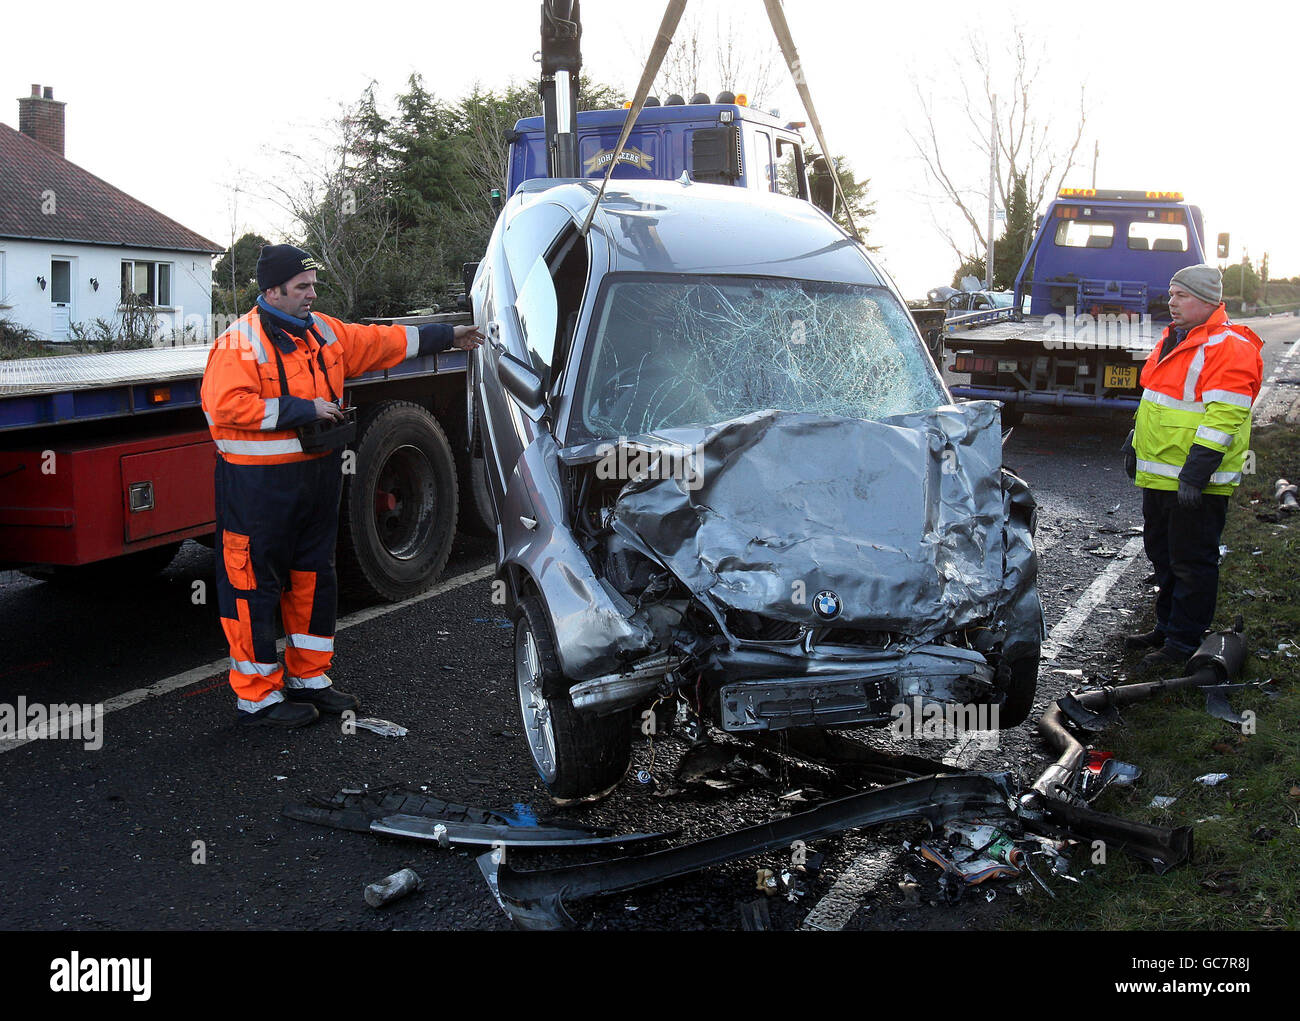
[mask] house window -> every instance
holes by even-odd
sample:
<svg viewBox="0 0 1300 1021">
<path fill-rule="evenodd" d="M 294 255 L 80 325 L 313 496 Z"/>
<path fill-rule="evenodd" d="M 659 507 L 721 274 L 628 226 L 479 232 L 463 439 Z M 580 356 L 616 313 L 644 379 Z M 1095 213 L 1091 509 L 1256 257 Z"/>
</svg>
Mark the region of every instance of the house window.
<svg viewBox="0 0 1300 1021">
<path fill-rule="evenodd" d="M 172 303 L 172 264 L 157 262 L 131 261 L 124 260 L 121 265 L 121 285 L 122 303 L 126 303 L 128 296 L 141 298 L 156 307 L 170 307 Z"/>
</svg>

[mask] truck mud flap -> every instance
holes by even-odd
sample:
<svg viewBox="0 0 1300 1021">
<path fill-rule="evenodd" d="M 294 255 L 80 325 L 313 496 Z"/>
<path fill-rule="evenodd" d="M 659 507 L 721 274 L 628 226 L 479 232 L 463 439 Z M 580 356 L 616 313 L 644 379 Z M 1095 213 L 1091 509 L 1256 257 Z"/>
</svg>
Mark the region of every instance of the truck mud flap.
<svg viewBox="0 0 1300 1021">
<path fill-rule="evenodd" d="M 574 924 L 564 904 L 591 896 L 623 892 L 703 870 L 714 865 L 788 846 L 795 840 L 812 841 L 850 830 L 921 818 L 937 825 L 947 819 L 972 814 L 982 817 L 1009 815 L 1014 804 L 1009 773 L 934 774 L 837 799 L 796 815 L 634 858 L 622 858 L 555 869 L 519 872 L 501 862 L 496 852 L 481 855 L 477 861 L 496 900 L 518 928 L 529 930 L 560 929 Z"/>
</svg>

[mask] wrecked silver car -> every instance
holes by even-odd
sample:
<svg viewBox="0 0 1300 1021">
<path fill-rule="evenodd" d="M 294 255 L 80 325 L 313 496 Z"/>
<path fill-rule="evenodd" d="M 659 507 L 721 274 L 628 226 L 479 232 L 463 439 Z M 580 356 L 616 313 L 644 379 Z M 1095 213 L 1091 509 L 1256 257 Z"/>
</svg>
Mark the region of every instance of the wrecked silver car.
<svg viewBox="0 0 1300 1021">
<path fill-rule="evenodd" d="M 1024 483 L 1002 467 L 998 404 L 953 404 L 897 292 L 860 245 L 816 208 L 798 200 L 707 184 L 619 181 L 604 195 L 586 236 L 580 229 L 597 191 L 589 182 L 536 181 L 525 184 L 503 210 L 472 288 L 475 318 L 489 334 L 470 370 L 472 427 L 498 523 L 498 565 L 515 613 L 515 677 L 529 752 L 554 797 L 571 799 L 608 789 L 627 771 L 633 727 L 649 707 L 661 718 L 679 705 L 728 731 L 891 724 L 905 705 L 977 706 L 981 726 L 1014 726 L 1032 708 L 1043 629 L 1033 539 L 1035 505 Z"/>
</svg>

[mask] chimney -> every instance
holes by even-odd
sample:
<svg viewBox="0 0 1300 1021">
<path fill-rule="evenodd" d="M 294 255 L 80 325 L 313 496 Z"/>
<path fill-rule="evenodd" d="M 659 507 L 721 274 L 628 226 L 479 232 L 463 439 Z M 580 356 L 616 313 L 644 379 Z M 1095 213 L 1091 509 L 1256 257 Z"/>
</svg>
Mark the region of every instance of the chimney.
<svg viewBox="0 0 1300 1021">
<path fill-rule="evenodd" d="M 19 130 L 52 150 L 60 157 L 64 157 L 65 127 L 65 103 L 53 100 L 53 87 L 45 86 L 43 96 L 40 84 L 31 84 L 31 96 L 19 98 Z"/>
</svg>

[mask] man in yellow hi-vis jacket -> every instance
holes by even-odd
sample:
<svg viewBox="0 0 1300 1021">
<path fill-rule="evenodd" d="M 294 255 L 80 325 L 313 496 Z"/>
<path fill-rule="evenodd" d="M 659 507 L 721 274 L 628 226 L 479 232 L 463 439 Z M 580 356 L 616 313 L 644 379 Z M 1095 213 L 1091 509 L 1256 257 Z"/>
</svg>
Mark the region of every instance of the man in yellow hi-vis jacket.
<svg viewBox="0 0 1300 1021">
<path fill-rule="evenodd" d="M 1149 356 L 1141 373 L 1142 398 L 1137 413 L 1127 469 L 1143 492 L 1144 538 L 1146 552 L 1154 567 L 1158 587 L 1155 630 L 1127 637 L 1127 647 L 1153 649 L 1142 661 L 1147 669 L 1181 669 L 1212 623 L 1217 596 L 1219 546 L 1229 496 L 1241 480 L 1250 440 L 1251 409 L 1262 383 L 1261 339 L 1249 328 L 1228 321 L 1222 300 L 1222 280 L 1218 269 L 1204 264 L 1183 268 L 1171 279 L 1169 305 L 1172 322 Z"/>
</svg>

